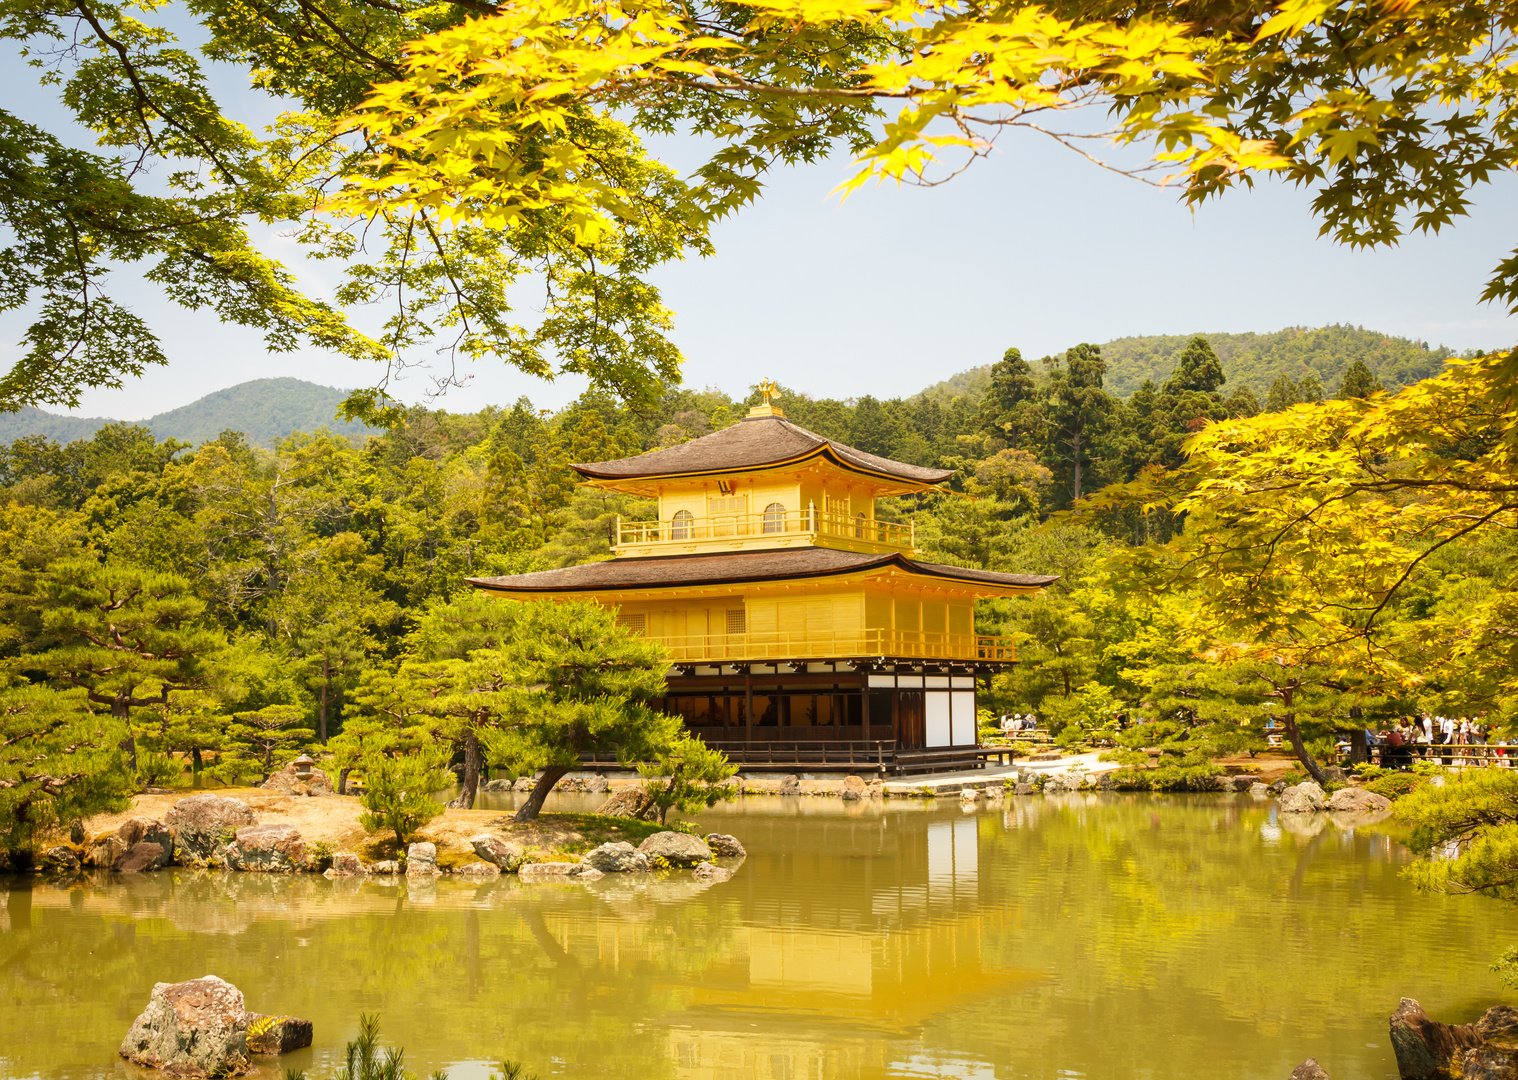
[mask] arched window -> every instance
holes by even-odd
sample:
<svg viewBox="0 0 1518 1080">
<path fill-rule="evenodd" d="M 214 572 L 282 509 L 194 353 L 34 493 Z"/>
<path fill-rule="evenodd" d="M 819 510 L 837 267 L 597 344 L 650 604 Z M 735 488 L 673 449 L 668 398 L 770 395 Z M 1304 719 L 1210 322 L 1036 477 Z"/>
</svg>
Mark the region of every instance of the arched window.
<svg viewBox="0 0 1518 1080">
<path fill-rule="evenodd" d="M 776 502 L 768 505 L 763 512 L 762 532 L 766 534 L 775 533 L 780 533 L 784 531 L 786 510 L 783 504 Z"/>
<path fill-rule="evenodd" d="M 863 513 L 859 513 L 856 517 L 855 522 L 855 537 L 861 539 L 865 538 L 866 530 L 866 518 Z"/>
<path fill-rule="evenodd" d="M 671 540 L 688 540 L 693 538 L 693 516 L 688 510 L 680 510 L 673 516 L 671 524 Z"/>
</svg>

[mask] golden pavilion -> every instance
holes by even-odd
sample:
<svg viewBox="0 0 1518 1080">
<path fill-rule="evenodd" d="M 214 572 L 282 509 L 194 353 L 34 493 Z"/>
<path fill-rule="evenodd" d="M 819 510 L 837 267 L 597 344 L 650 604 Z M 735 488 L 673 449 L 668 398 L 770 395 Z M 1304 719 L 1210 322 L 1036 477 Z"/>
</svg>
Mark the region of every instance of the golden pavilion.
<svg viewBox="0 0 1518 1080">
<path fill-rule="evenodd" d="M 690 730 L 748 769 L 878 769 L 882 772 L 928 771 L 979 765 L 976 718 L 977 683 L 1016 661 L 1013 643 L 974 632 L 975 599 L 1036 593 L 1057 579 L 1051 576 L 997 573 L 918 561 L 912 526 L 877 519 L 877 499 L 931 491 L 954 475 L 865 453 L 792 424 L 771 401 L 768 383 L 764 401 L 737 424 L 691 441 L 624 459 L 571 466 L 590 484 L 658 500 L 658 521 L 618 522 L 612 559 L 580 566 L 468 581 L 486 593 L 511 599 L 585 598 L 619 609 L 620 623 L 667 646 L 672 660 L 664 709 L 682 716 Z"/>
</svg>

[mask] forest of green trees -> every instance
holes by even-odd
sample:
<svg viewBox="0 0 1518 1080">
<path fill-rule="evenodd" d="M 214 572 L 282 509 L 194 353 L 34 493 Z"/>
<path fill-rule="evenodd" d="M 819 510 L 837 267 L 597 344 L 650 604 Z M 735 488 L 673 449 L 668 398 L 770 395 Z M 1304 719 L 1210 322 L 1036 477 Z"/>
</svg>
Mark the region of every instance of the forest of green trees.
<svg viewBox="0 0 1518 1080">
<path fill-rule="evenodd" d="M 344 770 L 430 747 L 429 776 L 466 751 L 477 768 L 488 750 L 448 693 L 498 691 L 499 672 L 469 669 L 470 649 L 502 646 L 509 614 L 472 596 L 465 577 L 520 572 L 609 557 L 614 519 L 648 517 L 652 503 L 578 484 L 568 462 L 619 457 L 693 438 L 739 420 L 758 398 L 676 388 L 642 412 L 591 392 L 551 416 L 525 400 L 467 416 L 414 408 L 392 431 L 361 440 L 325 433 L 292 435 L 270 451 L 231 431 L 194 447 L 121 423 L 64 446 L 36 435 L 0 447 L 0 598 L 11 737 L 56 723 L 59 740 L 81 742 L 65 716 L 82 712 L 120 735 L 86 740 L 96 755 L 71 754 L 78 778 L 110 773 L 119 745 L 132 764 L 116 788 L 178 779 L 190 767 L 210 783 L 257 782 L 304 747 L 325 743 Z M 992 367 L 984 394 L 843 402 L 784 389 L 780 400 L 794 423 L 876 454 L 956 470 L 953 495 L 890 499 L 881 515 L 915 521 L 923 558 L 992 570 L 1059 573 L 1060 582 L 1039 600 L 982 602 L 979 629 L 1018 637 L 1023 663 L 996 681 L 984 704 L 994 710 L 1034 710 L 1072 737 L 1111 727 L 1117 717 L 1164 720 L 1175 767 L 1207 771 L 1212 755 L 1259 743 L 1273 690 L 1217 665 L 1198 666 L 1177 629 L 1187 597 L 1123 583 L 1123 554 L 1170 538 L 1177 516 L 1123 509 L 1081 521 L 1067 513 L 1076 500 L 1182 464 L 1182 443 L 1208 421 L 1253 414 L 1260 406 L 1247 389 L 1230 393 L 1208 341 L 1194 338 L 1162 384 L 1145 383 L 1126 401 L 1106 391 L 1100 347 L 1084 345 L 1031 364 L 1014 348 Z M 1349 726 L 1350 709 L 1408 707 L 1343 680 L 1296 694 L 1320 755 L 1335 730 Z M 549 749 L 499 746 L 490 760 L 537 768 L 555 759 Z M 1461 569 L 1463 597 L 1505 561 L 1497 552 Z M 1352 361 L 1338 391 L 1363 398 L 1376 387 L 1366 366 Z M 70 813 L 66 799 L 39 798 L 27 832 Z M 1437 582 L 1407 598 L 1416 609 L 1446 602 Z M 31 790 L 68 787 L 50 771 Z M 27 784 L 0 795 L 22 799 Z"/>
</svg>

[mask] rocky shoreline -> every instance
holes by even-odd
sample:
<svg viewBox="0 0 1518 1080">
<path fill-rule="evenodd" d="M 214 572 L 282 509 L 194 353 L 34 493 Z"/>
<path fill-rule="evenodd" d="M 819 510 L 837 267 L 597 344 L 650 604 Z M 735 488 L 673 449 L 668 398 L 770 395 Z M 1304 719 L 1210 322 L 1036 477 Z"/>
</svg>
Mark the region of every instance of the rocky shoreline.
<svg viewBox="0 0 1518 1080">
<path fill-rule="evenodd" d="M 358 876 L 403 876 L 414 880 L 453 874 L 476 879 L 515 874 L 523 881 L 590 881 L 615 873 L 692 870 L 701 881 L 728 880 L 747 852 L 732 835 L 712 833 L 704 837 L 672 830 L 654 831 L 635 846 L 625 840 L 607 841 L 580 856 L 544 848 L 523 837 L 492 831 L 477 832 L 443 852 L 431 839 L 412 842 L 401 858 L 366 860 L 359 851 L 338 850 L 324 841 L 311 842 L 290 821 L 261 821 L 252 806 L 238 798 L 202 793 L 177 800 L 161 818 L 132 817 L 92 837 L 83 836 L 44 850 L 37 867 L 47 874 L 72 875 L 91 869 L 127 874 L 151 873 L 173 866 L 273 874 L 320 873 L 331 879 Z"/>
</svg>

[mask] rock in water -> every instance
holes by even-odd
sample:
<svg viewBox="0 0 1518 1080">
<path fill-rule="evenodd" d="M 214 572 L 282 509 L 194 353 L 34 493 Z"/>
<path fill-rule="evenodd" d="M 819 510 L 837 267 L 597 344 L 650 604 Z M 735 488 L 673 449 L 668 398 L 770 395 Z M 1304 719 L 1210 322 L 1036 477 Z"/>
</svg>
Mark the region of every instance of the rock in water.
<svg viewBox="0 0 1518 1080">
<path fill-rule="evenodd" d="M 306 870 L 306 852 L 300 832 L 292 825 L 268 823 L 241 828 L 236 831 L 234 842 L 226 847 L 224 859 L 228 867 L 235 870 L 254 872 L 291 873 Z"/>
<path fill-rule="evenodd" d="M 126 873 L 156 870 L 166 866 L 172 861 L 175 845 L 174 833 L 160 821 L 146 818 L 132 818 L 123 823 L 117 830 L 116 836 L 123 846 L 123 854 L 111 867 L 117 871 Z M 157 853 L 134 851 L 140 844 L 159 848 Z"/>
<path fill-rule="evenodd" d="M 656 865 L 661 858 L 668 866 L 687 867 L 713 860 L 713 851 L 701 838 L 688 834 L 669 831 L 654 834 L 643 841 L 638 850 L 644 854 Z"/>
<path fill-rule="evenodd" d="M 1509 1052 L 1518 1051 L 1518 1008 L 1500 1005 L 1490 1008 L 1476 1024 L 1476 1030 L 1486 1046 Z"/>
<path fill-rule="evenodd" d="M 864 782 L 859 776 L 850 774 L 843 780 L 840 792 L 840 799 L 851 801 L 856 801 L 865 798 L 867 794 L 867 788 Z"/>
<path fill-rule="evenodd" d="M 1279 808 L 1281 812 L 1298 813 L 1309 813 L 1324 810 L 1324 795 L 1321 787 L 1312 781 L 1305 781 L 1295 786 L 1285 788 L 1279 795 Z"/>
<path fill-rule="evenodd" d="M 720 857 L 746 857 L 746 850 L 736 838 L 728 834 L 712 833 L 705 836 L 705 841 L 715 856 Z"/>
<path fill-rule="evenodd" d="M 488 782 L 482 785 L 482 790 L 493 793 L 508 792 L 512 790 L 513 781 L 503 778 L 488 781 Z"/>
<path fill-rule="evenodd" d="M 439 874 L 436 846 L 429 842 L 414 842 L 408 848 L 406 866 L 406 876 L 435 876 Z"/>
<path fill-rule="evenodd" d="M 597 774 L 586 778 L 584 782 L 584 790 L 588 793 L 606 793 L 609 789 L 609 783 L 605 776 Z"/>
<path fill-rule="evenodd" d="M 785 795 L 797 795 L 801 794 L 801 790 L 799 778 L 795 775 L 786 775 L 781 779 L 778 790 L 778 794 Z"/>
<path fill-rule="evenodd" d="M 1465 1080 L 1515 1080 L 1518 1076 L 1518 1066 L 1511 1057 L 1494 1047 L 1488 1046 L 1467 1050 L 1461 1060 L 1461 1077 Z"/>
<path fill-rule="evenodd" d="M 1248 789 L 1250 795 L 1255 798 L 1264 798 L 1270 794 L 1270 788 L 1266 785 L 1262 783 L 1255 783 Z"/>
<path fill-rule="evenodd" d="M 513 786 L 513 790 L 519 792 L 531 792 L 535 786 L 536 781 L 534 777 L 530 776 L 524 776 L 517 779 Z"/>
<path fill-rule="evenodd" d="M 604 844 L 585 855 L 582 861 L 604 873 L 616 873 L 649 871 L 651 867 L 649 857 L 626 842 L 618 842 Z"/>
<path fill-rule="evenodd" d="M 734 874 L 734 870 L 708 863 L 703 863 L 696 866 L 693 872 L 693 877 L 698 880 L 718 882 L 730 880 Z"/>
<path fill-rule="evenodd" d="M 185 798 L 170 809 L 165 818 L 167 824 L 175 829 L 181 863 L 194 866 L 225 866 L 227 850 L 234 840 L 237 830 L 255 824 L 256 818 L 251 808 L 240 800 L 207 794 Z"/>
<path fill-rule="evenodd" d="M 154 986 L 148 1007 L 134 1022 L 120 1048 L 120 1056 L 136 1064 L 160 1070 L 174 1076 L 199 1078 L 241 1075 L 250 1069 L 247 1053 L 247 1025 L 243 994 L 233 985 L 210 974 L 202 978 L 179 983 L 159 983 Z"/>
<path fill-rule="evenodd" d="M 327 874 L 329 876 L 351 876 L 368 872 L 357 854 L 349 852 L 339 852 L 334 854 L 331 867 Z"/>
<path fill-rule="evenodd" d="M 1432 1080 L 1445 1075 L 1445 1069 L 1453 1057 L 1479 1046 L 1482 1040 L 1474 1025 L 1446 1025 L 1430 1019 L 1416 1000 L 1403 997 L 1390 1019 L 1390 1036 L 1402 1080 Z"/>
<path fill-rule="evenodd" d="M 312 1042 L 313 1026 L 311 1021 L 288 1016 L 272 1016 L 253 1013 L 247 1013 L 245 1017 L 247 1025 L 247 1050 L 249 1054 L 275 1055 L 310 1046 Z"/>
<path fill-rule="evenodd" d="M 1333 811 L 1376 812 L 1390 807 L 1391 801 L 1383 796 L 1360 788 L 1346 787 L 1335 792 L 1326 800 L 1325 809 Z"/>
<path fill-rule="evenodd" d="M 44 851 L 37 863 L 44 872 L 56 874 L 77 874 L 81 867 L 78 853 L 70 846 L 60 845 Z"/>
<path fill-rule="evenodd" d="M 1330 1080 L 1329 1076 L 1314 1058 L 1308 1058 L 1293 1070 L 1288 1080 Z"/>
<path fill-rule="evenodd" d="M 510 872 L 519 868 L 524 853 L 522 849 L 490 834 L 482 834 L 472 838 L 469 842 L 477 855 L 488 862 L 494 864 L 503 872 Z"/>
<path fill-rule="evenodd" d="M 652 796 L 640 785 L 633 785 L 618 791 L 605 801 L 596 811 L 597 815 L 643 819 L 653 807 Z"/>
<path fill-rule="evenodd" d="M 476 862 L 464 865 L 458 871 L 459 875 L 468 878 L 498 878 L 501 874 L 501 869 L 496 865 L 489 862 Z"/>
</svg>

